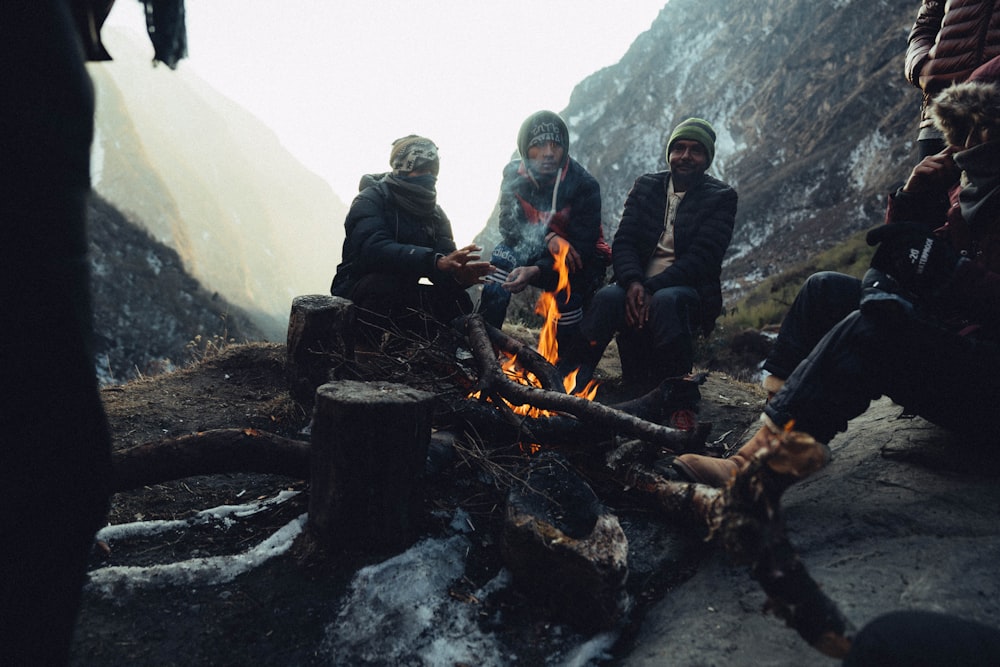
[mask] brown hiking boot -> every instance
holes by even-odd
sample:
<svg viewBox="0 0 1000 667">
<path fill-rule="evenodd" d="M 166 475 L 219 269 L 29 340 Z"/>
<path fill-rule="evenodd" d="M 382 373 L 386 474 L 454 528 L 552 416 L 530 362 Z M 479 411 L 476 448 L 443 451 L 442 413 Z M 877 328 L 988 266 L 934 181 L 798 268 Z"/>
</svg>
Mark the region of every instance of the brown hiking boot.
<svg viewBox="0 0 1000 667">
<path fill-rule="evenodd" d="M 723 487 L 741 470 L 745 468 L 758 451 L 769 448 L 772 441 L 779 437 L 780 430 L 765 416 L 764 424 L 747 443 L 729 458 L 718 458 L 694 454 L 682 454 L 674 460 L 673 465 L 691 481 L 719 488 Z"/>
</svg>

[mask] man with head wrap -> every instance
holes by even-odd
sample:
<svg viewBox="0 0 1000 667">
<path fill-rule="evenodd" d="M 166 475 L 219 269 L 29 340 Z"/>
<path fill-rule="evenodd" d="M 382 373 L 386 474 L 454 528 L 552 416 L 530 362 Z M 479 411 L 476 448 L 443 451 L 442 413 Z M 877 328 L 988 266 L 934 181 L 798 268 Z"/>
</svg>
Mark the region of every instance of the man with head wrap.
<svg viewBox="0 0 1000 667">
<path fill-rule="evenodd" d="M 342 254 L 331 288 L 331 294 L 352 300 L 358 309 L 358 319 L 375 334 L 396 328 L 415 329 L 424 321 L 420 314 L 427 314 L 442 322 L 472 311 L 472 303 L 465 289 L 475 284 L 494 267 L 479 260 L 479 247 L 471 245 L 456 250 L 450 221 L 436 201 L 436 181 L 440 166 L 437 146 L 429 139 L 414 134 L 394 141 L 390 154 L 391 173 L 363 176 L 359 193 L 353 201 L 345 221 L 346 234 Z M 420 284 L 423 279 L 431 284 Z"/>
<path fill-rule="evenodd" d="M 499 224 L 502 240 L 493 251 L 491 262 L 497 270 L 488 277 L 483 289 L 479 310 L 486 322 L 498 328 L 502 327 L 511 295 L 532 285 L 554 294 L 558 309 L 557 340 L 560 356 L 580 345 L 579 326 L 585 305 L 603 280 L 611 253 L 602 233 L 600 186 L 583 166 L 569 156 L 569 133 L 565 122 L 555 113 L 543 110 L 532 114 L 523 122 L 518 134 L 519 157 L 504 167 L 500 197 Z M 566 253 L 565 263 L 569 273 L 569 289 L 557 291 L 558 276 L 554 261 L 561 251 Z"/>
</svg>

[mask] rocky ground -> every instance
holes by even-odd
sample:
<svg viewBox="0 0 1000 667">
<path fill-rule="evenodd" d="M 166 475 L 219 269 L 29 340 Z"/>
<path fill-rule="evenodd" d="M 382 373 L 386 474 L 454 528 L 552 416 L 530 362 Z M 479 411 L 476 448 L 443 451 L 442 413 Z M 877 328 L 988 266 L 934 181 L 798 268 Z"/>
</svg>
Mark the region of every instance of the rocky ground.
<svg viewBox="0 0 1000 667">
<path fill-rule="evenodd" d="M 497 580 L 502 565 L 496 545 L 504 493 L 502 487 L 463 456 L 459 463 L 430 478 L 420 524 L 423 537 L 449 536 L 457 511 L 475 530 L 466 535 L 465 568 L 446 589 L 450 615 L 471 609 L 477 632 L 489 636 L 494 652 L 472 660 L 456 650 L 447 658 L 414 647 L 409 657 L 378 647 L 400 630 L 386 617 L 383 639 L 360 648 L 330 641 L 356 569 L 370 562 L 308 563 L 298 560 L 294 548 L 234 577 L 172 583 L 168 574 L 218 557 L 227 562 L 245 560 L 254 547 L 295 522 L 308 505 L 304 481 L 270 475 L 233 474 L 186 478 L 115 495 L 109 520 L 114 525 L 181 519 L 189 523 L 160 533 L 118 534 L 95 552 L 73 650 L 73 664 L 187 665 L 474 664 L 575 665 L 779 665 L 832 664 L 774 618 L 761 613 L 766 597 L 744 569 L 682 526 L 673 525 L 622 490 L 601 497 L 620 519 L 629 539 L 631 612 L 615 632 L 592 637 L 564 625 L 544 600 L 511 586 L 487 596 L 481 592 Z M 786 492 L 785 505 L 792 539 L 813 575 L 856 627 L 885 611 L 906 607 L 943 610 L 1000 625 L 999 582 L 991 569 L 1000 553 L 996 516 L 998 462 L 985 451 L 953 455 L 961 446 L 920 420 L 897 421 L 898 408 L 882 400 L 832 444 L 835 459 L 826 470 Z M 250 345 L 231 347 L 191 368 L 103 390 L 117 449 L 214 428 L 254 428 L 300 439 L 309 417 L 287 394 L 283 345 Z M 764 398 L 757 388 L 714 371 L 702 387 L 700 420 L 713 422 L 710 444 L 721 451 L 736 446 L 753 426 Z M 285 498 L 253 514 L 200 523 L 202 510 Z M 604 367 L 606 401 L 617 399 L 616 367 Z M 462 643 L 442 630 L 434 642 Z M 600 650 L 582 650 L 599 639 Z"/>
</svg>

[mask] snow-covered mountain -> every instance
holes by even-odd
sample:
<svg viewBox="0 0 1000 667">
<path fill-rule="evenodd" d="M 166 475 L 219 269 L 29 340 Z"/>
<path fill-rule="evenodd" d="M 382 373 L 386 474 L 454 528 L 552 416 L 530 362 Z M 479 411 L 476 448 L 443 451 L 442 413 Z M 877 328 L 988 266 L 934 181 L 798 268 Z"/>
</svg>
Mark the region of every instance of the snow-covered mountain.
<svg viewBox="0 0 1000 667">
<path fill-rule="evenodd" d="M 903 80 L 903 59 L 907 34 L 920 4 L 909 0 L 671 0 L 619 62 L 592 75 L 577 86 L 563 115 L 571 129 L 571 152 L 602 184 L 604 232 L 612 238 L 628 190 L 640 174 L 665 168 L 664 143 L 675 124 L 691 115 L 708 119 L 718 130 L 717 155 L 710 172 L 736 186 L 740 196 L 737 226 L 723 275 L 730 297 L 765 277 L 882 221 L 886 193 L 906 176 L 916 157 L 915 140 L 921 93 Z M 494 219 L 478 240 L 491 248 L 497 237 Z"/>
</svg>

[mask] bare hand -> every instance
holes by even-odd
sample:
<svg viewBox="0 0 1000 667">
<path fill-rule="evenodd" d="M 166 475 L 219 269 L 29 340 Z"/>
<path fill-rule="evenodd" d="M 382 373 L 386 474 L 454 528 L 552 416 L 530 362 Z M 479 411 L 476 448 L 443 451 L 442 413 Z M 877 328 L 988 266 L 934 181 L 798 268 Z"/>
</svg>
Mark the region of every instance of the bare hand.
<svg viewBox="0 0 1000 667">
<path fill-rule="evenodd" d="M 650 299 L 650 294 L 640 282 L 636 281 L 630 284 L 627 290 L 626 297 L 626 322 L 628 326 L 639 329 L 643 328 L 649 317 Z"/>
<path fill-rule="evenodd" d="M 947 147 L 943 151 L 925 158 L 914 167 L 902 189 L 906 193 L 934 193 L 945 192 L 958 181 L 961 171 L 955 163 L 952 155 L 956 149 L 952 147 Z"/>
<path fill-rule="evenodd" d="M 484 283 L 483 278 L 496 270 L 496 267 L 488 262 L 482 261 L 470 261 L 453 271 L 454 279 L 464 287 L 469 287 L 473 285 Z"/>
<path fill-rule="evenodd" d="M 494 266 L 488 262 L 479 261 L 480 257 L 479 252 L 483 249 L 475 244 L 470 244 L 437 259 L 436 268 L 441 271 L 452 274 L 455 280 L 465 288 L 482 282 L 482 278 L 495 270 Z"/>
<path fill-rule="evenodd" d="M 537 278 L 541 274 L 541 269 L 536 266 L 522 266 L 516 268 L 511 271 L 502 287 L 506 290 L 512 293 L 518 293 L 522 291 L 531 284 L 531 281 Z"/>
<path fill-rule="evenodd" d="M 462 248 L 457 249 L 447 255 L 438 258 L 436 264 L 437 269 L 444 272 L 453 272 L 457 269 L 461 268 L 471 261 L 479 260 L 481 257 L 478 253 L 483 249 L 473 243 Z"/>
<path fill-rule="evenodd" d="M 580 255 L 569 241 L 558 235 L 552 235 L 547 244 L 548 251 L 551 253 L 553 257 L 558 257 L 565 247 L 567 248 L 565 258 L 565 264 L 570 272 L 575 272 L 583 269 L 583 263 Z"/>
</svg>

